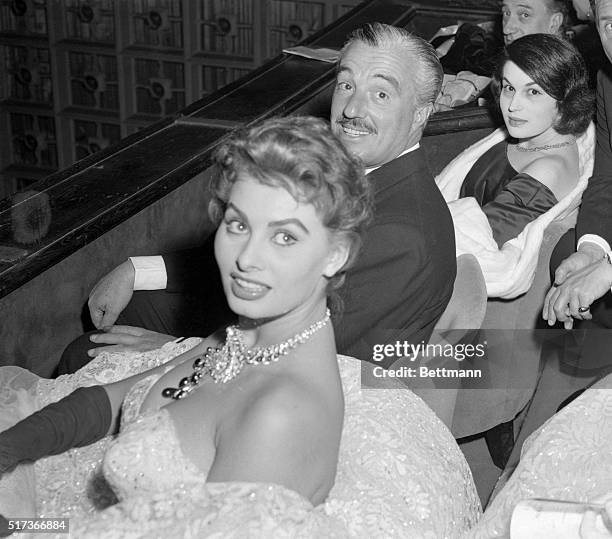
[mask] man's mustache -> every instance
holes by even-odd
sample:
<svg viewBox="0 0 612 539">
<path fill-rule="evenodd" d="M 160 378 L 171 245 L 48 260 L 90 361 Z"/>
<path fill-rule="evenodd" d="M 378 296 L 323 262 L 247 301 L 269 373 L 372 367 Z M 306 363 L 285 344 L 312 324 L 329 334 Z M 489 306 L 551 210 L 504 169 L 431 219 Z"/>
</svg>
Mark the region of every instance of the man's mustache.
<svg viewBox="0 0 612 539">
<path fill-rule="evenodd" d="M 377 134 L 377 131 L 375 127 L 364 121 L 359 119 L 340 118 L 336 120 L 339 125 L 357 130 L 366 131 L 370 134 Z"/>
</svg>

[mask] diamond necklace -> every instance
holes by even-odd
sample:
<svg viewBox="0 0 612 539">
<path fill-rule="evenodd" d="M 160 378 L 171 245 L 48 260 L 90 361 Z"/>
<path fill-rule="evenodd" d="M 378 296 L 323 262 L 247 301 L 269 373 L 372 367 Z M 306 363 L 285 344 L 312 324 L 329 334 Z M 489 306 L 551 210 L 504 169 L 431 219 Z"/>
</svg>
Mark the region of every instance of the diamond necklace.
<svg viewBox="0 0 612 539">
<path fill-rule="evenodd" d="M 523 147 L 518 144 L 515 145 L 517 151 L 522 152 L 533 152 L 546 150 L 560 148 L 571 145 L 575 142 L 575 139 L 570 140 L 554 144 L 549 144 L 541 146 L 530 148 Z"/>
<path fill-rule="evenodd" d="M 162 396 L 178 400 L 186 397 L 197 387 L 204 376 L 210 376 L 215 383 L 227 383 L 236 377 L 246 364 L 251 365 L 267 365 L 278 360 L 300 344 L 304 343 L 315 333 L 324 327 L 330 321 L 330 312 L 328 308 L 324 317 L 296 335 L 283 342 L 265 347 L 258 347 L 251 349 L 247 349 L 244 340 L 243 332 L 235 325 L 226 328 L 226 339 L 223 345 L 216 348 L 208 347 L 203 355 L 196 358 L 193 364 L 193 374 L 181 379 L 177 388 L 169 387 L 162 390 Z"/>
</svg>

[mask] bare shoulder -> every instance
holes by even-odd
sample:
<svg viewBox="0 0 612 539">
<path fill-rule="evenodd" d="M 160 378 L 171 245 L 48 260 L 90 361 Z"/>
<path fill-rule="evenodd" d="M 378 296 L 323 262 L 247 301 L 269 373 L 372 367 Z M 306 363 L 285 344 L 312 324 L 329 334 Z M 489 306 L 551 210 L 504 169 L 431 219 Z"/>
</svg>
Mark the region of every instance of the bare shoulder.
<svg viewBox="0 0 612 539">
<path fill-rule="evenodd" d="M 312 389 L 308 384 L 289 376 L 279 376 L 267 382 L 258 393 L 242 419 L 249 424 L 251 429 L 267 431 L 268 435 L 273 433 L 279 436 L 292 435 L 309 430 L 309 426 L 319 423 L 325 410 L 320 394 Z"/>
<path fill-rule="evenodd" d="M 559 201 L 570 192 L 576 185 L 579 179 L 578 170 L 578 158 L 572 151 L 565 154 L 559 154 L 547 155 L 536 158 L 523 169 L 522 172 L 528 174 L 548 187 Z"/>
<path fill-rule="evenodd" d="M 272 376 L 251 395 L 234 418 L 217 432 L 216 451 L 215 459 L 208 476 L 208 481 L 250 481 L 278 483 L 297 491 L 315 503 L 321 502 L 333 484 L 342 423 L 342 408 L 335 413 L 329 409 L 330 398 L 325 398 L 325 392 L 312 391 L 308 381 L 282 376 Z"/>
<path fill-rule="evenodd" d="M 272 460 L 280 473 L 281 468 L 302 465 L 321 449 L 329 435 L 333 422 L 328 420 L 332 414 L 325 411 L 325 400 L 317 393 L 313 394 L 308 391 L 308 386 L 287 378 L 274 376 L 274 380 L 267 381 L 242 404 L 225 424 L 218 433 L 217 456 L 236 455 L 226 461 L 230 462 L 234 474 L 237 458 L 241 461 L 243 476 L 247 470 L 250 476 L 256 472 L 263 475 L 262 460 Z"/>
</svg>

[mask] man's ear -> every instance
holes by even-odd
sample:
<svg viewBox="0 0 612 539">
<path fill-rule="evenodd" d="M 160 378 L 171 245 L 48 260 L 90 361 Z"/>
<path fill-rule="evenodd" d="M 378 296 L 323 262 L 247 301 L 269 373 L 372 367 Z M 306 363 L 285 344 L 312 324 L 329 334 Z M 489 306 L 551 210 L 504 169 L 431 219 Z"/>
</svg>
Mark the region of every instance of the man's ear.
<svg viewBox="0 0 612 539">
<path fill-rule="evenodd" d="M 429 117 L 433 111 L 434 103 L 430 103 L 422 107 L 417 108 L 415 112 L 413 123 L 418 125 L 423 128 L 427 122 Z"/>
<path fill-rule="evenodd" d="M 350 255 L 350 246 L 348 241 L 344 240 L 337 240 L 335 243 L 329 255 L 328 260 L 323 272 L 325 277 L 330 278 L 337 274 L 346 264 Z"/>
<path fill-rule="evenodd" d="M 557 12 L 552 15 L 550 25 L 550 32 L 554 35 L 559 34 L 563 23 L 563 14 L 559 12 Z"/>
</svg>

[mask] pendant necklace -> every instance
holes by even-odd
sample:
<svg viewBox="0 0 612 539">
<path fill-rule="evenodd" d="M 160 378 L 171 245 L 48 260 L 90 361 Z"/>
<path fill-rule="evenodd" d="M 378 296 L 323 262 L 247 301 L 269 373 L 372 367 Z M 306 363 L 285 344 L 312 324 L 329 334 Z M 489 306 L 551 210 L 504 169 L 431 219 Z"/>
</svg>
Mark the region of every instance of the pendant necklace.
<svg viewBox="0 0 612 539">
<path fill-rule="evenodd" d="M 328 308 L 324 317 L 301 332 L 283 342 L 265 347 L 258 347 L 251 349 L 246 349 L 243 332 L 235 325 L 226 328 L 226 339 L 224 344 L 217 348 L 208 347 L 203 355 L 196 358 L 193 364 L 193 374 L 181 379 L 177 388 L 169 387 L 162 390 L 162 397 L 178 400 L 186 397 L 197 387 L 204 376 L 210 376 L 215 383 L 226 383 L 234 379 L 241 371 L 245 365 L 267 365 L 277 361 L 299 345 L 305 342 L 330 321 L 330 312 Z"/>
<path fill-rule="evenodd" d="M 523 147 L 518 144 L 515 145 L 517 151 L 522 152 L 531 152 L 542 151 L 552 149 L 560 148 L 571 145 L 575 142 L 575 138 L 567 141 L 554 144 L 549 144 L 541 146 L 530 148 Z"/>
</svg>

